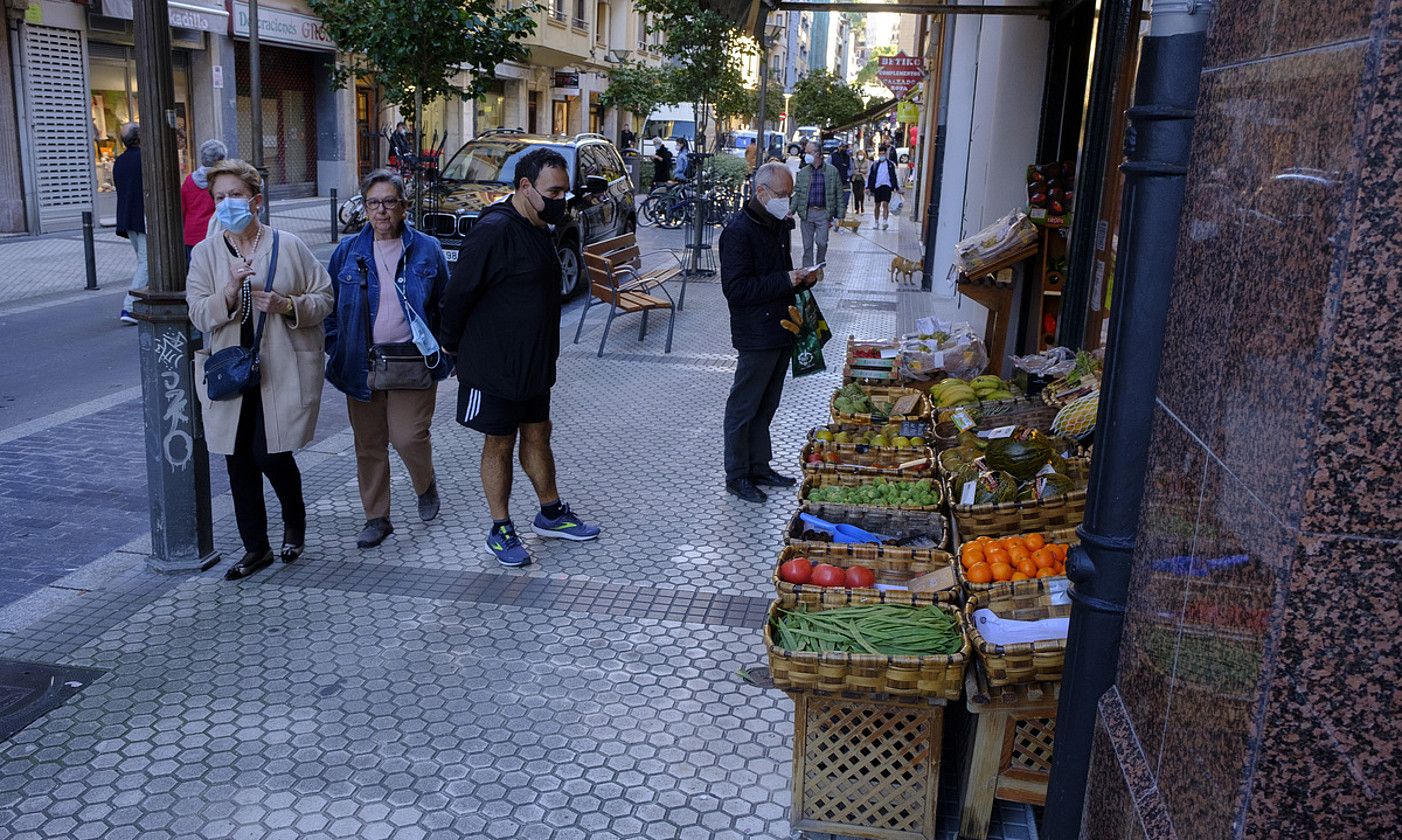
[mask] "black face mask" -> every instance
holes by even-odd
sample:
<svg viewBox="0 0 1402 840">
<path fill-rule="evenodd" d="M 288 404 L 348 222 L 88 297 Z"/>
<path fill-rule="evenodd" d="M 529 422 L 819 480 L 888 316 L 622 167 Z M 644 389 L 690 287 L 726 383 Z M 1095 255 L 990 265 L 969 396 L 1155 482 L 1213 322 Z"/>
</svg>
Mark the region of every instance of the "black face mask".
<svg viewBox="0 0 1402 840">
<path fill-rule="evenodd" d="M 564 222 L 568 216 L 567 198 L 548 198 L 536 190 L 543 203 L 543 208 L 537 212 L 542 221 L 552 225 L 558 225 Z"/>
</svg>

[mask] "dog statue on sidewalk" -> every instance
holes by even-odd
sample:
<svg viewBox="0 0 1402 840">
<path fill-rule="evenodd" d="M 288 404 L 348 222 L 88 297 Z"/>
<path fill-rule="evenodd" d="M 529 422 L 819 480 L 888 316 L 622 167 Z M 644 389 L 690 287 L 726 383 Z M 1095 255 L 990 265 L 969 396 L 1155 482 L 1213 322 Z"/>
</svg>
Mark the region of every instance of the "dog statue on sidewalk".
<svg viewBox="0 0 1402 840">
<path fill-rule="evenodd" d="M 895 284 L 899 275 L 899 285 L 915 285 L 914 275 L 923 273 L 923 258 L 919 260 L 913 260 L 896 255 L 891 261 L 889 279 Z"/>
</svg>

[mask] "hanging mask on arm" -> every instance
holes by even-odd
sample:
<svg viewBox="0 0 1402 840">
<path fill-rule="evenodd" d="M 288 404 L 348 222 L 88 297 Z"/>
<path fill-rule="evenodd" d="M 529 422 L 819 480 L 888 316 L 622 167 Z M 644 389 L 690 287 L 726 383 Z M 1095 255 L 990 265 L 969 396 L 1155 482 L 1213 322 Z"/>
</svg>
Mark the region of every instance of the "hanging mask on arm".
<svg viewBox="0 0 1402 840">
<path fill-rule="evenodd" d="M 402 275 L 396 279 L 395 286 L 411 332 L 411 340 L 423 356 L 425 365 L 430 368 L 438 367 L 440 347 L 431 330 L 409 303 L 407 297 L 404 279 Z"/>
</svg>

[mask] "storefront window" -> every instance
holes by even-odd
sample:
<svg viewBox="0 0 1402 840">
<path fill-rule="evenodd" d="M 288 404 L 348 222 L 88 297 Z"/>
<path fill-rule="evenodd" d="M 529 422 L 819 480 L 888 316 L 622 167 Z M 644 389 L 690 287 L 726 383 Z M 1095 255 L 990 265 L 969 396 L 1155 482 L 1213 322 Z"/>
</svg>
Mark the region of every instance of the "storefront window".
<svg viewBox="0 0 1402 840">
<path fill-rule="evenodd" d="M 94 159 L 99 192 L 112 192 L 114 188 L 111 174 L 113 162 L 125 149 L 120 138 L 120 128 L 127 123 L 139 120 L 137 80 L 135 63 L 131 48 L 94 42 L 90 44 L 90 106 L 93 129 Z M 191 171 L 192 149 L 189 101 L 188 56 L 182 51 L 177 51 L 174 57 L 173 70 L 180 172 L 182 178 Z"/>
<path fill-rule="evenodd" d="M 315 132 L 316 102 L 315 82 L 319 65 L 326 60 L 321 54 L 265 45 L 260 50 L 262 61 L 262 147 L 264 164 L 268 171 L 269 193 L 276 198 L 315 194 L 316 182 L 317 140 Z M 239 149 L 235 153 L 240 159 L 249 160 L 252 152 L 252 107 L 248 73 L 248 52 L 246 43 L 235 42 Z"/>
<path fill-rule="evenodd" d="M 475 107 L 475 130 L 478 134 L 491 129 L 506 127 L 505 120 L 505 99 L 506 95 L 505 82 L 500 80 L 495 80 L 487 84 L 486 88 L 476 100 Z"/>
</svg>

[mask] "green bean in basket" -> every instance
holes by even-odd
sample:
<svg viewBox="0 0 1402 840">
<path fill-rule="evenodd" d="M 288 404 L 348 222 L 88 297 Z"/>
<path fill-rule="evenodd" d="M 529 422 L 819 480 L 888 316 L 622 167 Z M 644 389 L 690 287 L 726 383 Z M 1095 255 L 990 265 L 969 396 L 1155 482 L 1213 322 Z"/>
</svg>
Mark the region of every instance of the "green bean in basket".
<svg viewBox="0 0 1402 840">
<path fill-rule="evenodd" d="M 775 629 L 779 646 L 797 652 L 838 652 L 862 654 L 913 656 L 946 655 L 959 652 L 963 648 L 964 639 L 954 615 L 934 605 L 917 607 L 893 604 L 882 604 L 809 612 L 802 606 L 792 611 L 782 611 L 777 614 Z"/>
</svg>

